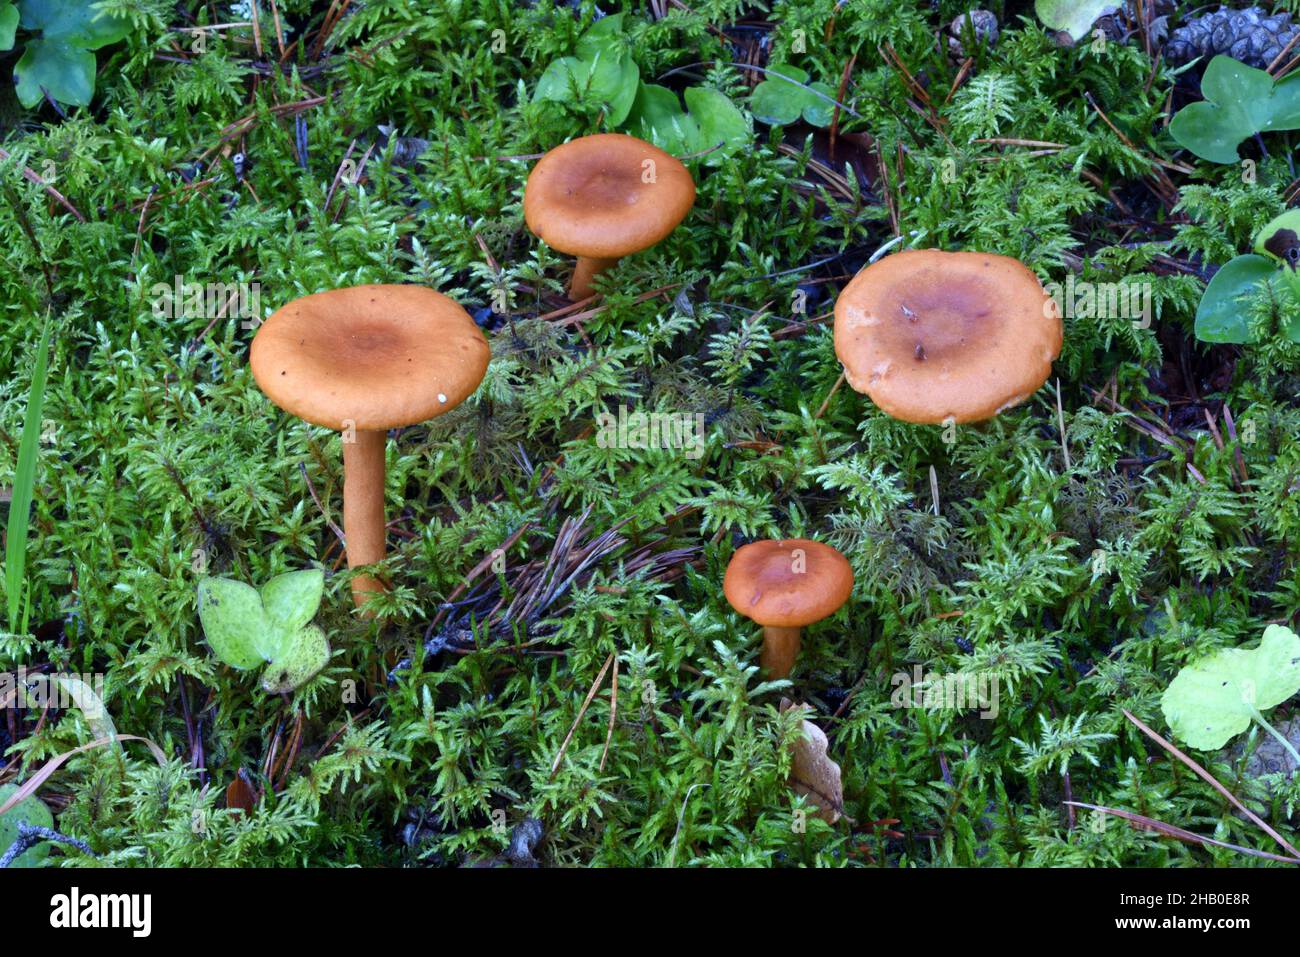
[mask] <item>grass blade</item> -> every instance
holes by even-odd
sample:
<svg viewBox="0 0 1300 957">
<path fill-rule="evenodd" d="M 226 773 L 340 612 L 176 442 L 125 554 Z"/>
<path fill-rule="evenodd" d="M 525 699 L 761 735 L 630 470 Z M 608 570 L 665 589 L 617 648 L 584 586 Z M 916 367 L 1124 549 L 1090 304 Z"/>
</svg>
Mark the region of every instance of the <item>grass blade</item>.
<svg viewBox="0 0 1300 957">
<path fill-rule="evenodd" d="M 20 631 L 30 512 L 40 440 L 50 332 L 48 320 L 39 342 L 19 448 L 6 530 L 5 581 L 9 631 Z"/>
</svg>

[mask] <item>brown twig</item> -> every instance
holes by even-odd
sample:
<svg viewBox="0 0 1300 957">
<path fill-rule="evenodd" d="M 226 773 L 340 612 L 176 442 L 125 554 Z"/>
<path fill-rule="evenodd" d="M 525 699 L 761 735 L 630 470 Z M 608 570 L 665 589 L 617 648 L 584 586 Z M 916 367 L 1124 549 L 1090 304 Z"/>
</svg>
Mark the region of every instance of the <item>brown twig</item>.
<svg viewBox="0 0 1300 957">
<path fill-rule="evenodd" d="M 615 652 L 611 680 L 611 697 L 610 712 L 606 740 L 597 772 L 603 773 L 610 750 L 612 738 L 617 718 L 619 663 Z"/>
<path fill-rule="evenodd" d="M 1121 709 L 1124 716 L 1144 733 L 1209 784 L 1287 851 L 1292 855 L 1294 863 L 1300 863 L 1300 852 L 1267 823 L 1247 807 L 1205 769 L 1179 749 L 1150 728 L 1126 709 Z"/>
<path fill-rule="evenodd" d="M 71 213 L 80 222 L 84 224 L 86 220 L 79 210 L 69 202 L 65 196 L 47 182 L 43 178 L 28 167 L 22 166 L 22 176 L 35 185 L 41 186 L 48 195 Z M 0 160 L 8 160 L 12 154 L 0 147 Z"/>
<path fill-rule="evenodd" d="M 1300 858 L 1290 858 L 1205 837 L 1179 827 L 1133 812 L 1080 802 L 1069 800 L 1062 802 L 1071 807 L 1077 807 L 1115 816 L 1128 821 L 1140 828 L 1154 831 L 1190 843 L 1196 843 L 1215 846 L 1236 851 L 1248 855 L 1285 863 L 1300 864 Z"/>
<path fill-rule="evenodd" d="M 814 420 L 818 419 L 823 415 L 831 400 L 845 381 L 845 375 L 842 371 L 833 386 L 813 416 Z"/>
<path fill-rule="evenodd" d="M 612 652 L 607 658 L 599 673 L 590 688 L 553 762 L 549 779 L 553 780 L 563 759 L 572 738 L 581 720 L 596 694 L 607 672 L 617 657 Z"/>
</svg>

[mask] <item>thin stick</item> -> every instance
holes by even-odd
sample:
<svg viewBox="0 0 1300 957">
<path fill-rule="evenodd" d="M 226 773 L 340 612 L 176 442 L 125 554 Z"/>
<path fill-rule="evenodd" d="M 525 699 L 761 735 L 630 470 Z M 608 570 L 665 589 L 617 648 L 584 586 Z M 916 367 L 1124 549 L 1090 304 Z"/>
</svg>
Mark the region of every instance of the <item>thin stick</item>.
<svg viewBox="0 0 1300 957">
<path fill-rule="evenodd" d="M 1223 407 L 1224 416 L 1229 437 L 1234 444 L 1234 457 L 1239 470 L 1242 482 L 1248 482 L 1249 478 L 1240 445 L 1234 419 L 1226 402 Z"/>
<path fill-rule="evenodd" d="M 611 703 L 609 720 L 605 744 L 598 770 L 599 772 L 603 772 L 610 749 L 617 716 L 619 663 L 615 655 L 611 679 Z"/>
<path fill-rule="evenodd" d="M 856 63 L 858 53 L 854 52 L 846 64 L 842 73 L 836 97 L 836 104 L 834 108 L 830 130 L 829 149 L 829 154 L 833 159 L 839 130 L 840 108 L 840 103 L 844 100 L 852 71 Z"/>
<path fill-rule="evenodd" d="M 142 205 L 132 257 L 133 265 L 141 250 L 142 236 L 149 207 L 157 192 L 157 184 L 151 187 L 146 199 Z"/>
<path fill-rule="evenodd" d="M 335 535 L 340 545 L 346 548 L 346 539 L 342 530 L 329 516 L 320 499 L 308 474 L 304 463 L 300 462 L 299 467 L 310 494 L 322 515 L 325 519 L 328 526 Z"/>
<path fill-rule="evenodd" d="M 972 140 L 976 143 L 996 145 L 1031 147 L 1055 150 L 1065 150 L 1068 145 L 1046 141 L 1010 138 L 983 138 Z"/>
<path fill-rule="evenodd" d="M 327 210 L 332 200 L 339 183 L 343 176 L 343 171 L 347 162 L 351 156 L 357 140 L 353 138 L 346 149 L 327 192 L 324 202 L 324 206 Z M 359 180 L 359 170 L 356 178 Z"/>
<path fill-rule="evenodd" d="M 21 820 L 16 823 L 17 838 L 0 858 L 0 869 L 7 869 L 18 856 L 37 844 L 46 841 L 62 843 L 75 847 L 83 853 L 91 857 L 97 856 L 86 843 L 76 838 L 66 835 L 47 827 L 31 825 Z"/>
<path fill-rule="evenodd" d="M 1300 862 L 1300 852 L 1268 824 L 1241 802 L 1225 787 L 1206 770 L 1180 750 L 1147 726 L 1126 709 L 1121 709 L 1126 718 L 1213 787 L 1254 823 L 1262 829 Z"/>
<path fill-rule="evenodd" d="M 1278 54 L 1271 62 L 1266 69 L 1266 72 L 1272 74 L 1277 67 L 1282 63 L 1284 59 L 1292 50 L 1300 40 L 1300 33 L 1297 33 L 1283 49 Z"/>
<path fill-rule="evenodd" d="M 1064 463 L 1067 471 L 1072 470 L 1071 457 L 1068 442 L 1064 418 L 1061 392 L 1059 378 L 1056 380 L 1056 400 L 1060 437 L 1064 458 Z"/>
<path fill-rule="evenodd" d="M 85 223 L 86 219 L 60 192 L 50 185 L 40 176 L 28 167 L 22 166 L 22 176 L 30 182 L 43 188 L 48 195 L 67 209 L 80 223 Z M 0 160 L 8 160 L 12 154 L 0 147 Z"/>
<path fill-rule="evenodd" d="M 1205 837 L 1175 826 L 1132 812 L 1082 802 L 1066 801 L 1065 803 L 1074 807 L 1079 807 L 1114 816 L 1127 820 L 1141 828 L 1149 829 L 1180 840 L 1216 846 L 1253 856 L 1285 863 L 1300 864 L 1300 859 L 1295 859 L 1232 844 Z"/>
<path fill-rule="evenodd" d="M 608 308 L 608 304 L 603 304 L 583 311 L 556 322 L 556 325 L 565 326 L 579 324 L 603 312 Z M 651 290 L 638 296 L 634 302 L 639 304 L 664 293 L 677 288 L 683 284 L 677 283 Z"/>
<path fill-rule="evenodd" d="M 606 660 L 582 704 L 568 732 L 565 737 L 553 763 L 550 773 L 550 779 L 553 780 L 573 736 L 583 716 L 590 705 L 603 681 L 605 675 L 615 660 L 615 656 L 612 652 Z"/>
<path fill-rule="evenodd" d="M 253 29 L 255 50 L 259 58 L 264 55 L 262 42 L 258 4 L 258 0 L 250 0 L 250 9 Z"/>
<path fill-rule="evenodd" d="M 283 63 L 285 52 L 284 41 L 280 17 L 278 11 L 276 0 L 269 0 L 271 7 L 278 50 L 280 54 L 280 59 Z"/>
<path fill-rule="evenodd" d="M 833 397 L 842 385 L 845 380 L 845 373 L 842 371 L 832 388 L 818 409 L 814 416 L 814 420 L 819 419 L 824 413 Z"/>
</svg>

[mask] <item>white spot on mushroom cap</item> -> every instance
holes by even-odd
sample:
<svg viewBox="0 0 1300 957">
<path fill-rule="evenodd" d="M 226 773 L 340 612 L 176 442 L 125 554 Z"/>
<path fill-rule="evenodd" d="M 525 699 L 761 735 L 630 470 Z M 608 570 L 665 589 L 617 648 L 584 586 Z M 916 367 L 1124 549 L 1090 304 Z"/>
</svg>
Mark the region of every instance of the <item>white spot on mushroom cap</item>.
<svg viewBox="0 0 1300 957">
<path fill-rule="evenodd" d="M 851 329 L 859 327 L 869 327 L 879 324 L 880 321 L 878 317 L 869 314 L 860 308 L 855 306 L 850 306 L 846 312 L 846 325 Z"/>
<path fill-rule="evenodd" d="M 444 404 L 447 402 L 447 398 L 445 394 L 439 393 L 437 397 L 440 404 Z"/>
<path fill-rule="evenodd" d="M 1028 398 L 1028 394 L 1020 394 L 1013 397 L 995 410 L 995 415 L 1000 415 L 1005 411 L 1022 403 Z"/>
</svg>

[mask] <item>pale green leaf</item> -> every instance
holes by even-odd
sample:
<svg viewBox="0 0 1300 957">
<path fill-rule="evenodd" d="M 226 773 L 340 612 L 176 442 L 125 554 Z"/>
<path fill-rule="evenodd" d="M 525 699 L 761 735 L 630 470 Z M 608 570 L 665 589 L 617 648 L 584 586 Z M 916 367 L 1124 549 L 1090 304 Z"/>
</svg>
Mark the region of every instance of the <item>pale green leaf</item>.
<svg viewBox="0 0 1300 957">
<path fill-rule="evenodd" d="M 280 575 L 267 581 L 261 588 L 261 599 L 267 616 L 276 626 L 290 630 L 300 629 L 314 618 L 322 600 L 324 585 L 324 573 L 319 569 L 307 569 Z"/>
<path fill-rule="evenodd" d="M 1203 750 L 1219 750 L 1234 736 L 1247 729 L 1256 715 L 1281 703 L 1300 690 L 1300 637 L 1284 626 L 1272 625 L 1265 629 L 1260 645 L 1256 649 L 1230 648 L 1183 668 L 1163 694 L 1162 705 L 1164 715 L 1175 735 L 1190 746 Z"/>
<path fill-rule="evenodd" d="M 262 686 L 267 693 L 276 694 L 292 691 L 308 681 L 326 665 L 330 656 L 330 649 L 324 633 L 318 626 L 310 625 L 290 633 L 285 633 L 281 645 L 281 654 L 267 666 L 263 673 Z"/>
<path fill-rule="evenodd" d="M 206 639 L 219 659 L 235 668 L 248 669 L 271 659 L 275 651 L 272 625 L 265 613 L 261 596 L 251 585 L 229 579 L 211 577 L 201 580 L 198 587 L 198 611 Z"/>
<path fill-rule="evenodd" d="M 1088 34 L 1091 27 L 1107 8 L 1115 6 L 1115 0 L 1036 0 L 1035 9 L 1040 19 L 1045 25 L 1054 30 L 1067 32 L 1073 40 L 1078 41 Z"/>
</svg>

